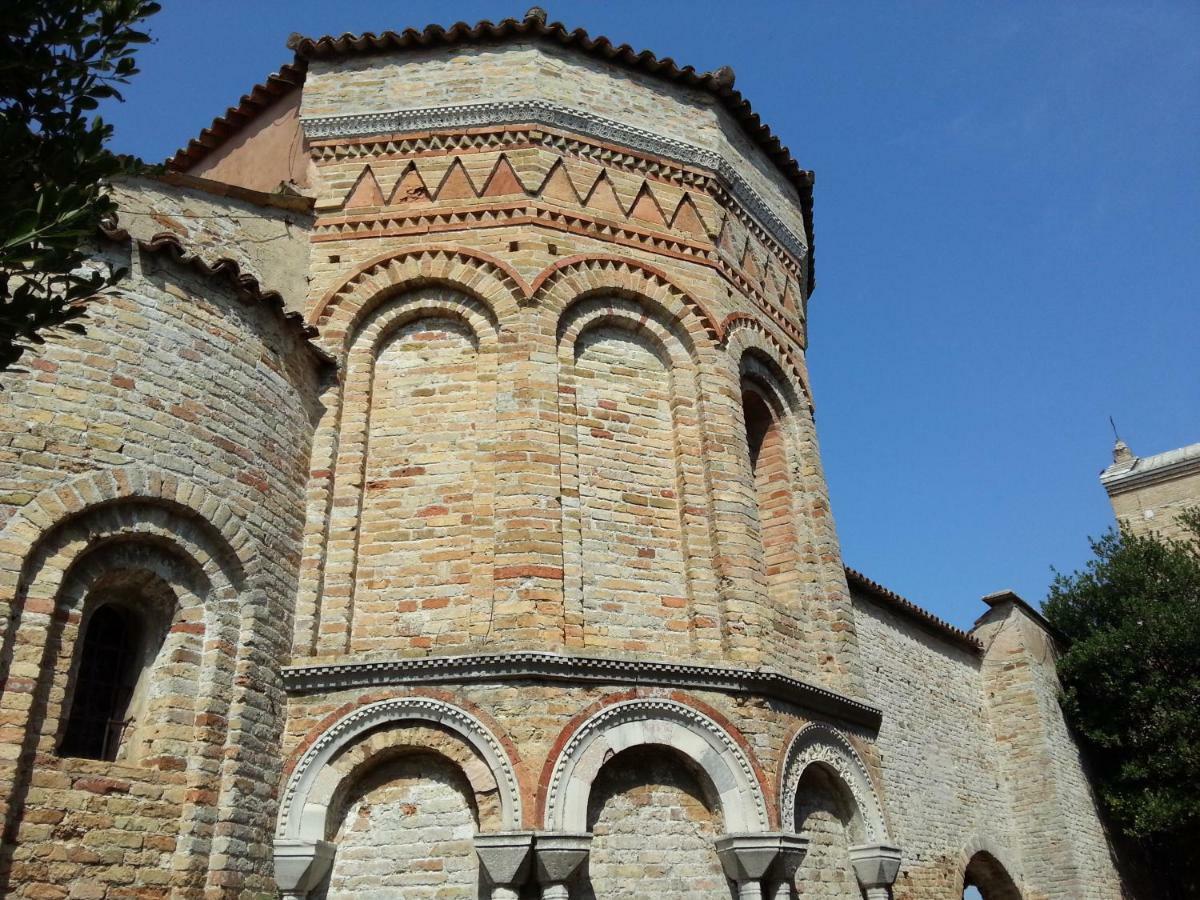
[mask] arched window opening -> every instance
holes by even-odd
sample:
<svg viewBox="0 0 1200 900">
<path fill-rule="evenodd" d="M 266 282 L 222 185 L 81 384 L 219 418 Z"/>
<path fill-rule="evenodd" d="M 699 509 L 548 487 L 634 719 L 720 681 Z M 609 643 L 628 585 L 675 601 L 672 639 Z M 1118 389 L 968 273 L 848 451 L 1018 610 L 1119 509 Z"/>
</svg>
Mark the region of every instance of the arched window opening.
<svg viewBox="0 0 1200 900">
<path fill-rule="evenodd" d="M 775 423 L 774 415 L 762 397 L 754 390 L 744 390 L 742 396 L 746 430 L 751 466 L 757 475 L 762 451 L 767 438 Z"/>
<path fill-rule="evenodd" d="M 60 749 L 61 756 L 109 760 L 116 760 L 128 721 L 128 713 L 142 672 L 146 629 L 140 617 L 134 611 L 108 602 L 92 612 L 84 633 L 70 712 Z"/>
<path fill-rule="evenodd" d="M 750 466 L 754 482 L 763 572 L 770 592 L 778 600 L 784 599 L 795 568 L 796 552 L 790 479 L 785 436 L 779 416 L 757 387 L 744 381 L 742 399 Z"/>
<path fill-rule="evenodd" d="M 174 586 L 154 569 L 162 560 L 155 561 L 155 547 L 120 546 L 112 551 L 116 555 L 96 564 L 105 569 L 92 584 L 81 605 L 85 611 L 76 642 L 72 675 L 63 709 L 65 717 L 59 744 L 60 756 L 137 763 L 150 749 L 156 730 L 150 720 L 155 714 L 167 711 L 153 691 L 157 673 L 171 654 L 164 652 L 168 630 L 178 611 L 178 595 Z M 199 637 L 189 631 L 178 634 L 170 647 L 177 651 L 190 646 L 189 654 L 198 652 Z M 181 570 L 170 573 L 181 587 L 187 582 Z"/>
</svg>

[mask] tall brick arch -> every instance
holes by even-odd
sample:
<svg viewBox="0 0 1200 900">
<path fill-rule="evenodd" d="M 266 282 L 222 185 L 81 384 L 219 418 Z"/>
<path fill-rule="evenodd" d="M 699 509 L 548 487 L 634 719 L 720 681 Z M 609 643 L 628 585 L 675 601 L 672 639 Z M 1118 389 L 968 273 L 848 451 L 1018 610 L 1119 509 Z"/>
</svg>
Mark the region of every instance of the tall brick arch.
<svg viewBox="0 0 1200 900">
<path fill-rule="evenodd" d="M 484 794 L 495 789 L 498 815 L 481 817 L 480 826 L 489 830 L 513 830 L 521 827 L 524 817 L 522 796 L 514 765 L 500 739 L 482 721 L 465 710 L 444 700 L 430 697 L 398 697 L 373 702 L 350 711 L 326 729 L 305 749 L 291 772 L 281 797 L 276 830 L 277 841 L 321 841 L 326 840 L 327 818 L 333 798 L 347 775 L 352 775 L 379 752 L 401 744 L 390 737 L 371 737 L 376 733 L 386 734 L 388 729 L 411 724 L 432 726 L 456 736 L 463 746 L 457 751 L 450 751 L 449 757 L 461 766 L 472 787 Z M 347 752 L 353 755 L 341 767 L 334 761 Z M 361 749 L 356 746 L 365 736 L 369 742 Z"/>
<path fill-rule="evenodd" d="M 712 352 L 709 338 L 684 305 L 666 306 L 661 298 L 602 283 L 613 278 L 561 282 L 562 296 L 545 308 L 545 322 L 553 316 L 558 349 L 558 387 L 561 460 L 565 630 L 568 643 L 583 646 L 611 643 L 617 638 L 602 610 L 606 607 L 594 583 L 590 592 L 583 578 L 587 552 L 601 547 L 594 532 L 589 540 L 589 499 L 599 506 L 614 502 L 636 519 L 637 511 L 630 505 L 643 502 L 617 490 L 603 472 L 619 462 L 621 448 L 658 440 L 653 449 L 641 446 L 654 479 L 639 488 L 654 497 L 645 501 L 673 507 L 673 522 L 658 518 L 653 527 L 640 525 L 635 539 L 663 545 L 650 549 L 671 572 L 657 587 L 667 591 L 662 597 L 647 589 L 641 601 L 625 607 L 638 621 L 626 634 L 625 649 L 645 649 L 647 621 L 658 616 L 675 643 L 682 645 L 717 644 L 721 639 L 717 625 L 723 615 L 715 589 L 711 561 L 717 556 L 711 522 L 711 486 L 705 474 L 688 468 L 685 459 L 707 459 L 709 440 L 698 354 Z M 645 378 L 613 379 L 602 387 L 578 367 L 589 337 L 619 334 L 647 350 L 661 368 L 640 373 Z M 668 409 L 649 413 L 664 390 L 669 394 Z M 596 416 L 608 417 L 611 430 L 596 427 Z M 588 396 L 594 393 L 599 408 L 588 408 Z M 612 395 L 599 400 L 601 391 Z"/>
<path fill-rule="evenodd" d="M 722 345 L 729 357 L 740 361 L 749 350 L 756 350 L 774 363 L 786 376 L 790 386 L 791 381 L 811 407 L 812 399 L 803 365 L 771 328 L 749 314 L 737 312 L 727 317 L 722 323 Z"/>
<path fill-rule="evenodd" d="M 585 254 L 565 258 L 541 272 L 531 287 L 531 300 L 556 321 L 561 318 L 569 306 L 583 299 L 600 294 L 639 297 L 659 306 L 680 323 L 697 349 L 713 345 L 721 340 L 722 331 L 717 319 L 695 298 L 675 284 L 665 273 L 653 266 L 623 257 L 605 255 Z"/>
<path fill-rule="evenodd" d="M 230 485 L 225 489 L 215 489 L 138 463 L 85 473 L 42 491 L 16 513 L 0 530 L 0 596 L 14 597 L 22 570 L 37 543 L 56 526 L 88 509 L 135 497 L 175 507 L 217 533 L 246 575 L 255 572 L 255 558 L 249 533 L 221 498 L 240 493 Z"/>
<path fill-rule="evenodd" d="M 514 316 L 518 305 L 530 296 L 531 290 L 518 273 L 507 263 L 478 250 L 440 245 L 410 247 L 378 256 L 362 264 L 314 304 L 310 318 L 320 327 L 322 344 L 338 359 L 342 358 L 359 322 L 375 307 L 397 294 L 431 284 L 440 284 L 472 296 L 492 309 L 498 320 L 507 322 Z"/>
<path fill-rule="evenodd" d="M 416 280 L 395 284 L 372 298 L 368 304 L 343 310 L 354 318 L 343 345 L 344 374 L 340 387 L 331 397 L 315 437 L 313 474 L 309 489 L 310 501 L 319 504 L 310 514 L 306 541 L 308 550 L 331 561 L 304 576 L 300 591 L 297 644 L 310 647 L 321 631 L 321 622 L 335 620 L 345 626 L 335 634 L 327 630 L 324 639 L 329 647 L 349 647 L 354 632 L 354 594 L 337 604 L 323 600 L 321 586 L 332 578 L 354 586 L 363 531 L 361 518 L 368 488 L 369 441 L 379 400 L 375 395 L 377 363 L 383 344 L 403 327 L 429 319 L 461 322 L 472 338 L 477 368 L 474 379 L 482 406 L 494 403 L 500 325 L 498 310 L 479 298 L 468 285 Z M 493 446 L 494 409 L 481 408 L 473 422 L 479 448 Z M 474 552 L 481 560 L 487 550 L 482 543 L 491 537 L 484 515 L 477 518 Z M 482 468 L 477 482 L 490 485 L 491 454 L 481 449 L 472 465 Z M 487 590 L 477 572 L 477 594 Z M 476 498 L 486 506 L 486 495 L 480 494 Z"/>
</svg>

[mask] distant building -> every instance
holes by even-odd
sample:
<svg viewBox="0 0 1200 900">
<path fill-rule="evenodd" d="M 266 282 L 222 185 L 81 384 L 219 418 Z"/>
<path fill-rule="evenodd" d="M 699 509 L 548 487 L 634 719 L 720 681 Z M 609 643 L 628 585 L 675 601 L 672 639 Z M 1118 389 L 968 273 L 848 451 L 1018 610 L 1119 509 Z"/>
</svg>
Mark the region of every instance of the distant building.
<svg viewBox="0 0 1200 900">
<path fill-rule="evenodd" d="M 1168 537 L 1180 536 L 1182 531 L 1178 518 L 1183 509 L 1200 505 L 1200 443 L 1146 457 L 1135 456 L 1123 441 L 1118 439 L 1113 449 L 1113 463 L 1101 473 L 1100 480 L 1109 496 L 1116 519 L 1136 534 L 1155 532 Z"/>
</svg>

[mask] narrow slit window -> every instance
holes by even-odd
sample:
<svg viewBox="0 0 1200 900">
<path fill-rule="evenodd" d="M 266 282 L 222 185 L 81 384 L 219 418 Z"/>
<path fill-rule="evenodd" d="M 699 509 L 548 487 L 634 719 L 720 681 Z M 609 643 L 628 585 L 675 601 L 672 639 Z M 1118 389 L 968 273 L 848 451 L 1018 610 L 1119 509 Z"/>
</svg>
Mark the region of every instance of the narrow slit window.
<svg viewBox="0 0 1200 900">
<path fill-rule="evenodd" d="M 86 626 L 69 716 L 60 749 L 60 756 L 110 760 L 116 758 L 127 723 L 127 716 L 141 668 L 140 651 L 145 629 L 134 613 L 112 604 L 106 604 L 95 610 Z"/>
</svg>

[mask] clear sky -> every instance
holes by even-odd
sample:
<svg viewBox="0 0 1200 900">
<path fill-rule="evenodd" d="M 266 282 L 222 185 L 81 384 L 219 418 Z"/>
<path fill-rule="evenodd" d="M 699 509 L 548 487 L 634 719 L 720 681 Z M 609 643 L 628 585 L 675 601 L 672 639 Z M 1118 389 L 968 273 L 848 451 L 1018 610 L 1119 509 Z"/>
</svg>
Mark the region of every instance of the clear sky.
<svg viewBox="0 0 1200 900">
<path fill-rule="evenodd" d="M 810 305 L 810 363 L 824 463 L 846 562 L 955 623 L 968 626 L 981 611 L 980 595 L 1009 586 L 1034 603 L 1043 599 L 1053 566 L 1072 571 L 1088 559 L 1088 540 L 1113 522 L 1097 473 L 1110 461 L 1110 414 L 1135 453 L 1147 455 L 1200 441 L 1200 311 L 1195 270 L 1200 258 L 1200 2 L 1173 2 L 740 2 L 556 2 L 546 4 L 551 18 L 705 69 L 733 65 L 739 87 L 804 167 L 815 170 L 817 288 Z M 105 111 L 116 127 L 116 148 L 156 162 L 172 153 L 253 85 L 291 58 L 284 41 L 293 30 L 310 36 L 521 16 L 527 7 L 495 2 L 165 0 L 125 104 Z"/>
</svg>

